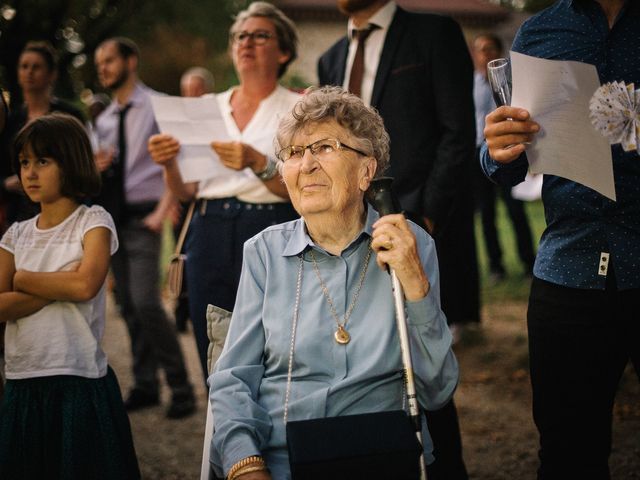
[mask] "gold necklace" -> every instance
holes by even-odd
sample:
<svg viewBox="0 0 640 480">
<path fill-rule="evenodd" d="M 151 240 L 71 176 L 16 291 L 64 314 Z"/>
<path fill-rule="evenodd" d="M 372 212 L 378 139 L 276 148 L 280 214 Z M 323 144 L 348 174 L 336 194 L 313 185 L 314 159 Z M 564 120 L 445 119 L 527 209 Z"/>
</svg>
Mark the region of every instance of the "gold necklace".
<svg viewBox="0 0 640 480">
<path fill-rule="evenodd" d="M 351 337 L 345 327 L 357 302 L 364 280 L 369 263 L 372 251 L 371 246 L 371 241 L 369 241 L 368 249 L 362 270 L 360 274 L 359 283 L 355 292 L 352 300 L 346 312 L 342 323 L 341 323 L 334 305 L 327 288 L 320 274 L 313 250 L 310 250 L 310 255 L 314 271 L 319 281 L 323 293 L 329 305 L 331 313 L 337 325 L 337 329 L 334 334 L 334 338 L 336 342 L 343 345 L 349 343 Z"/>
</svg>

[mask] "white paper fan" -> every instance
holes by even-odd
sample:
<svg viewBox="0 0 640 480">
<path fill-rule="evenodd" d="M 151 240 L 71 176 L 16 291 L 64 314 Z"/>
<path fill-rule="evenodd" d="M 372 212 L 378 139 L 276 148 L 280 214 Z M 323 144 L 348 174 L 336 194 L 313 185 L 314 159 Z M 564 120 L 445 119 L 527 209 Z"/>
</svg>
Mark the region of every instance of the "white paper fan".
<svg viewBox="0 0 640 480">
<path fill-rule="evenodd" d="M 590 101 L 590 119 L 595 128 L 607 138 L 611 144 L 620 143 L 625 151 L 637 150 L 640 155 L 640 90 L 634 90 L 634 83 L 627 85 L 623 82 L 612 82 L 603 85 L 595 92 Z"/>
</svg>

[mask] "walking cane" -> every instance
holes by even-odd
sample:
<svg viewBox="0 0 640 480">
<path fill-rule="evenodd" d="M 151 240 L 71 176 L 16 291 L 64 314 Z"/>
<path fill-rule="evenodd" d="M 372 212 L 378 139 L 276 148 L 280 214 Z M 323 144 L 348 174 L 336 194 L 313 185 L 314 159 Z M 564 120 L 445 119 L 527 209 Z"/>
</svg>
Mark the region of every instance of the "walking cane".
<svg viewBox="0 0 640 480">
<path fill-rule="evenodd" d="M 393 268 L 388 270 L 391 276 L 396 315 L 396 320 L 400 343 L 410 420 L 414 427 L 419 444 L 423 446 L 421 426 L 421 415 L 416 393 L 414 376 L 412 364 L 408 332 L 404 306 L 404 296 L 402 287 Z M 366 198 L 378 212 L 382 216 L 396 213 L 400 211 L 391 189 L 392 177 L 381 177 L 371 181 L 370 186 L 366 193 Z M 420 480 L 427 480 L 423 451 L 419 456 L 420 467 Z"/>
</svg>

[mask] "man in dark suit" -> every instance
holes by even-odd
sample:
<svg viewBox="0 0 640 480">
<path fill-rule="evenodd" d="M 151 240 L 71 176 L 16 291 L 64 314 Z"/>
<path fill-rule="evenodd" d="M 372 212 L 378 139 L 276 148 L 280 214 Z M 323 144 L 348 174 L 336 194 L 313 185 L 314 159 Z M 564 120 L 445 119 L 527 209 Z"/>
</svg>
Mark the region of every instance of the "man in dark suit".
<svg viewBox="0 0 640 480">
<path fill-rule="evenodd" d="M 328 50 L 319 60 L 318 73 L 320 84 L 344 86 L 379 110 L 391 139 L 391 160 L 388 174 L 394 178 L 394 189 L 406 215 L 426 228 L 436 241 L 439 258 L 442 307 L 454 331 L 466 322 L 479 322 L 479 299 L 477 264 L 473 223 L 473 202 L 471 184 L 475 144 L 475 124 L 473 98 L 473 68 L 467 47 L 459 26 L 450 18 L 435 15 L 408 13 L 389 0 L 338 0 L 338 7 L 349 16 L 349 33 Z M 429 480 L 467 478 L 461 454 L 460 438 L 455 408 L 452 402 L 440 412 L 428 412 L 427 419 L 434 441 L 436 461 L 429 469 Z"/>
</svg>

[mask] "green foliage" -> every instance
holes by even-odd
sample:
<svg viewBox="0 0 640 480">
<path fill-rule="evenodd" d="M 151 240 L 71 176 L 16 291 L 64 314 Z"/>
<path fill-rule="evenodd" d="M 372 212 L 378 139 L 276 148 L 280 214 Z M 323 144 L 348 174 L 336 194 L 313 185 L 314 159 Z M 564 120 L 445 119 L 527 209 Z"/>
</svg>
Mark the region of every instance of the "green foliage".
<svg viewBox="0 0 640 480">
<path fill-rule="evenodd" d="M 503 253 L 503 263 L 507 273 L 506 279 L 493 286 L 489 281 L 489 271 L 488 262 L 481 225 L 480 214 L 476 215 L 476 226 L 475 230 L 479 264 L 482 304 L 500 303 L 506 301 L 526 301 L 529 295 L 530 279 L 523 275 L 523 268 L 518 257 L 514 231 L 501 198 L 497 203 L 496 216 L 496 224 L 499 238 Z M 546 224 L 544 217 L 543 207 L 541 201 L 526 202 L 525 206 L 532 232 L 534 243 L 536 247 Z"/>
<path fill-rule="evenodd" d="M 60 54 L 60 72 L 55 94 L 70 98 L 75 97 L 81 88 L 95 86 L 95 74 L 92 61 L 95 48 L 104 39 L 118 35 L 130 37 L 140 45 L 142 53 L 142 73 L 150 73 L 152 69 L 145 69 L 146 57 L 151 58 L 150 66 L 156 66 L 153 57 L 161 58 L 161 63 L 175 65 L 174 69 L 166 68 L 154 73 L 155 87 L 164 86 L 163 80 L 170 81 L 176 90 L 180 72 L 175 69 L 190 67 L 194 61 L 201 65 L 210 67 L 216 63 L 210 60 L 226 50 L 228 28 L 231 22 L 232 0 L 180 0 L 73 0 L 0 0 L 0 84 L 11 91 L 14 98 L 19 98 L 19 89 L 16 84 L 16 66 L 19 54 L 28 40 L 49 40 Z"/>
</svg>

